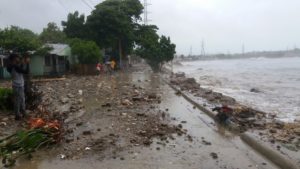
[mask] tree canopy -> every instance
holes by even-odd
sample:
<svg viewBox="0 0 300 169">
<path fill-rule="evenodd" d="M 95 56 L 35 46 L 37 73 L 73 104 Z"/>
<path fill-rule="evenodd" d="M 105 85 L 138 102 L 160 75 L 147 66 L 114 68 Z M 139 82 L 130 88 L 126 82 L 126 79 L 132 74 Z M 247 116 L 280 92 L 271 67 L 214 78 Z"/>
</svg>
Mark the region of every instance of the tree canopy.
<svg viewBox="0 0 300 169">
<path fill-rule="evenodd" d="M 31 30 L 22 28 L 16 26 L 12 26 L 7 28 L 1 31 L 0 29 L 0 46 L 4 48 L 6 50 L 12 50 L 16 52 L 24 53 L 28 51 L 32 51 L 37 49 L 42 46 L 38 38 L 38 35 L 32 32 Z"/>
<path fill-rule="evenodd" d="M 171 41 L 169 37 L 163 36 L 160 37 L 157 33 L 158 28 L 154 25 L 141 25 L 137 31 L 137 43 L 136 54 L 144 58 L 151 67 L 153 71 L 160 71 L 163 64 L 166 62 L 173 60 L 175 52 L 176 45 L 171 43 Z"/>
<path fill-rule="evenodd" d="M 87 39 L 88 35 L 87 29 L 85 23 L 85 17 L 82 13 L 80 16 L 78 11 L 73 12 L 75 13 L 69 13 L 67 19 L 67 21 L 62 21 L 63 31 L 69 38 L 76 38 Z"/>
<path fill-rule="evenodd" d="M 134 44 L 135 34 L 134 36 L 134 31 L 137 25 L 141 15 L 143 11 L 143 7 L 139 0 L 106 0 L 96 6 L 96 9 L 92 11 L 91 15 L 87 17 L 87 26 L 89 30 L 93 32 L 93 40 L 95 40 L 99 46 L 107 48 L 112 48 L 121 52 L 125 55 L 131 52 L 133 48 Z"/>
<path fill-rule="evenodd" d="M 43 29 L 43 30 L 39 37 L 42 42 L 45 43 L 64 43 L 66 40 L 66 36 L 64 32 L 62 32 L 56 24 L 57 23 L 51 22 L 49 23 L 48 23 L 47 27 Z"/>
</svg>

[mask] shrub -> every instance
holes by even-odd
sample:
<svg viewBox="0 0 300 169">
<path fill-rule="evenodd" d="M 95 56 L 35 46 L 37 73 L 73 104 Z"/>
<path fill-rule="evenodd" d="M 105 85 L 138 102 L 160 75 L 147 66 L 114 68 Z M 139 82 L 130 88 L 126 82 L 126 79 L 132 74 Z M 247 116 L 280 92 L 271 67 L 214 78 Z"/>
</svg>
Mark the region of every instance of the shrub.
<svg viewBox="0 0 300 169">
<path fill-rule="evenodd" d="M 0 110 L 12 110 L 13 106 L 13 102 L 12 100 L 13 96 L 13 92 L 12 89 L 2 88 L 0 88 Z"/>
</svg>

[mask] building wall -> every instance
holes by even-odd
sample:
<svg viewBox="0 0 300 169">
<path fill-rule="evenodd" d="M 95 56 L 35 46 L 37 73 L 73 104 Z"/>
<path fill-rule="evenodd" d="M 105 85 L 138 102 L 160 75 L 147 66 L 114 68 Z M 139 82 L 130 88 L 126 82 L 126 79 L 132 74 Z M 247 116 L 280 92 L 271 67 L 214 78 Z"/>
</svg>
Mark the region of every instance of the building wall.
<svg viewBox="0 0 300 169">
<path fill-rule="evenodd" d="M 1 78 L 6 79 L 11 78 L 11 77 L 10 73 L 6 70 L 6 67 L 0 67 L 0 80 Z"/>
<path fill-rule="evenodd" d="M 40 76 L 44 75 L 44 57 L 40 56 L 33 56 L 31 57 L 30 66 L 30 71 L 31 75 L 36 76 Z"/>
</svg>

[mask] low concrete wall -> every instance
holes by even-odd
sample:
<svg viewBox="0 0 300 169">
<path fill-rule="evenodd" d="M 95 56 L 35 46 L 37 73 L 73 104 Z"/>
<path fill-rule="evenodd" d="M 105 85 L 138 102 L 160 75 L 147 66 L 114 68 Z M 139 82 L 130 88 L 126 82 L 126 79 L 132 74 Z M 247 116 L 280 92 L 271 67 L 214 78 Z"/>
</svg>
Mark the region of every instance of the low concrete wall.
<svg viewBox="0 0 300 169">
<path fill-rule="evenodd" d="M 300 167 L 298 166 L 290 160 L 286 158 L 282 155 L 275 151 L 268 145 L 257 139 L 249 133 L 247 132 L 242 134 L 241 134 L 240 138 L 246 143 L 258 152 L 264 156 L 278 166 L 283 169 L 300 169 Z"/>
</svg>

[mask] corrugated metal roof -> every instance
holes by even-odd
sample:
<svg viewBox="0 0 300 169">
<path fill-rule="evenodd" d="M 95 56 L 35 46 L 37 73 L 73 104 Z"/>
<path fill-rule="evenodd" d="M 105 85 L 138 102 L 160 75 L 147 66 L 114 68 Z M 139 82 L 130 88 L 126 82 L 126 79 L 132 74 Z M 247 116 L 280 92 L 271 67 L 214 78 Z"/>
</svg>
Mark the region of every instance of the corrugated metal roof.
<svg viewBox="0 0 300 169">
<path fill-rule="evenodd" d="M 65 56 L 65 49 L 66 51 L 69 47 L 70 49 L 69 45 L 65 44 L 47 44 L 45 45 L 52 48 L 52 51 L 51 49 L 50 54 L 52 54 L 60 56 Z"/>
</svg>

